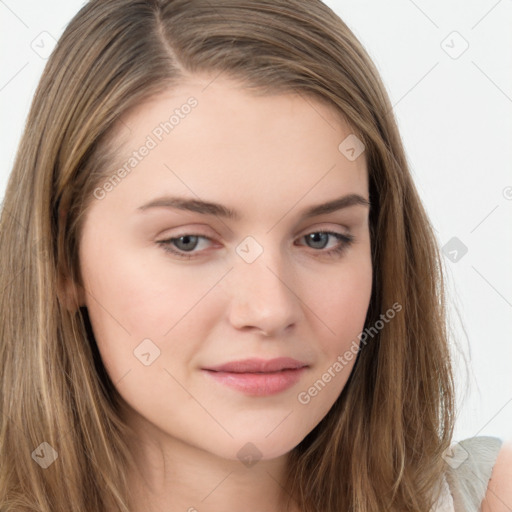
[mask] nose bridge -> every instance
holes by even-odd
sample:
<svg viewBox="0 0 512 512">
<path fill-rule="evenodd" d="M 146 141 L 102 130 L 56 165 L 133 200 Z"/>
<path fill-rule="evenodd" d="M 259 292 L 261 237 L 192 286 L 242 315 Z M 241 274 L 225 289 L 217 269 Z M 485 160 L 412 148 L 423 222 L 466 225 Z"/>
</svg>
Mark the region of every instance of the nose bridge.
<svg viewBox="0 0 512 512">
<path fill-rule="evenodd" d="M 294 291 L 294 284 L 290 264 L 279 246 L 271 245 L 271 237 L 266 237 L 264 245 L 252 237 L 246 237 L 237 247 L 233 270 L 230 274 L 232 279 L 231 310 L 231 323 L 238 328 L 249 326 L 263 330 L 268 334 L 275 333 L 298 321 L 300 314 L 300 302 Z"/>
</svg>

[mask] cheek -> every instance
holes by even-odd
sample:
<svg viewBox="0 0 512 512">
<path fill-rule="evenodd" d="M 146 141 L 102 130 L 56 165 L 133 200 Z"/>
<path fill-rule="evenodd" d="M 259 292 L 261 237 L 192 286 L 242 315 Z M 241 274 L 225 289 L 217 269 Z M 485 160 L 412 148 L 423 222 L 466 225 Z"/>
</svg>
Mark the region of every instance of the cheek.
<svg viewBox="0 0 512 512">
<path fill-rule="evenodd" d="M 177 321 L 181 309 L 180 305 L 187 301 L 186 296 L 190 289 L 180 286 L 180 282 L 174 282 L 171 287 L 153 266 L 129 256 L 130 252 L 115 248 L 113 244 L 109 249 L 108 254 L 100 252 L 97 246 L 83 244 L 87 251 L 83 253 L 82 273 L 85 289 L 85 300 L 95 337 L 106 367 L 115 370 L 112 380 L 132 364 L 133 350 L 145 339 L 154 339 L 156 344 L 163 334 Z"/>
<path fill-rule="evenodd" d="M 315 291 L 307 297 L 315 307 L 317 331 L 316 340 L 319 359 L 315 369 L 299 391 L 296 398 L 301 409 L 307 413 L 310 428 L 314 427 L 318 421 L 326 415 L 336 401 L 346 384 L 356 361 L 359 345 L 359 335 L 363 330 L 372 290 L 372 270 L 370 258 L 362 258 L 357 265 L 348 265 L 323 287 L 323 294 L 317 284 L 315 288 L 312 283 L 310 289 Z"/>
<path fill-rule="evenodd" d="M 151 348 L 158 357 L 156 366 L 163 366 L 177 372 L 178 361 L 186 361 L 205 337 L 214 320 L 219 318 L 217 307 L 206 295 L 215 288 L 223 271 L 198 268 L 193 272 L 175 264 L 169 264 L 160 252 L 154 251 L 141 257 L 140 253 L 119 243 L 109 245 L 108 252 L 102 252 L 101 247 L 107 244 L 92 244 L 86 239 L 83 243 L 82 274 L 86 290 L 85 299 L 96 342 L 104 364 L 113 382 L 118 382 L 129 370 L 141 370 L 142 366 L 136 355 L 142 346 Z"/>
<path fill-rule="evenodd" d="M 369 257 L 361 259 L 352 265 L 348 264 L 322 285 L 311 283 L 309 289 L 313 290 L 308 298 L 320 322 L 324 325 L 323 331 L 325 335 L 321 337 L 324 351 L 332 357 L 342 351 L 346 350 L 357 337 L 363 329 L 372 291 L 372 270 L 371 261 Z"/>
</svg>

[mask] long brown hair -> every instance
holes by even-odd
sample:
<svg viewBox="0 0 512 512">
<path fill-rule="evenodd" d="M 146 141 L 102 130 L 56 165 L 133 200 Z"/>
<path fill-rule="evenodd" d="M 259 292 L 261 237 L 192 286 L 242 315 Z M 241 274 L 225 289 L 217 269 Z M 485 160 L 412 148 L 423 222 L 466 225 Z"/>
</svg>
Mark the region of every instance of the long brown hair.
<svg viewBox="0 0 512 512">
<path fill-rule="evenodd" d="M 319 0 L 92 0 L 71 20 L 48 61 L 34 97 L 5 195 L 0 224 L 0 410 L 0 511 L 36 510 L 40 512 L 129 510 L 128 468 L 134 463 L 126 442 L 129 430 L 119 417 L 121 398 L 101 363 L 85 308 L 68 309 L 60 291 L 64 279 L 81 286 L 77 248 L 82 222 L 95 188 L 110 175 L 115 152 L 109 143 L 121 116 L 131 108 L 196 73 L 223 74 L 257 94 L 294 92 L 328 103 L 345 118 L 366 147 L 371 205 L 370 224 L 374 281 L 366 326 L 373 326 L 392 304 L 399 303 L 403 309 L 361 349 L 349 380 L 329 413 L 291 453 L 287 480 L 281 484 L 305 512 L 428 511 L 438 495 L 444 466 L 441 454 L 449 446 L 453 430 L 454 396 L 445 314 L 442 263 L 433 231 L 411 178 L 388 95 L 370 58 L 344 22 Z"/>
</svg>

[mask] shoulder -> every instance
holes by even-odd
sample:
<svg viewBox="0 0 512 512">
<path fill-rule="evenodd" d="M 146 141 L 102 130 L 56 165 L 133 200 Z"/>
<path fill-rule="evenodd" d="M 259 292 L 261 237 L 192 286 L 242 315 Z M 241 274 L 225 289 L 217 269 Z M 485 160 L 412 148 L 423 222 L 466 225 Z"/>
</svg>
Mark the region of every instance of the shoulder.
<svg viewBox="0 0 512 512">
<path fill-rule="evenodd" d="M 510 512 L 512 509 L 512 439 L 503 444 L 499 452 L 491 474 L 484 500 L 482 502 L 482 512 Z"/>
<path fill-rule="evenodd" d="M 497 437 L 477 436 L 454 443 L 442 456 L 447 464 L 445 476 L 452 496 L 455 511 L 476 512 L 480 511 L 486 497 L 491 476 L 493 474 L 493 484 L 500 486 L 496 478 L 496 474 L 500 475 L 500 468 L 496 466 L 497 460 L 501 456 L 503 448 L 503 441 Z M 484 512 L 501 512 L 492 508 Z M 503 509 L 509 512 L 509 509 Z"/>
</svg>

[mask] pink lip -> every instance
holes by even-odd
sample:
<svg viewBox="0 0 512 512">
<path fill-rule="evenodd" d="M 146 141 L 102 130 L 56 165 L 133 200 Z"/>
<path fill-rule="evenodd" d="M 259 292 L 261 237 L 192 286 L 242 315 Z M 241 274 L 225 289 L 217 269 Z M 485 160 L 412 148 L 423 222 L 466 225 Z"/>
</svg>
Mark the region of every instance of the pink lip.
<svg viewBox="0 0 512 512">
<path fill-rule="evenodd" d="M 217 381 L 223 384 L 250 395 L 257 396 L 273 395 L 283 391 L 291 387 L 299 381 L 302 374 L 308 365 L 291 358 L 277 358 L 272 360 L 254 359 L 249 359 L 231 362 L 214 367 L 204 368 L 203 371 Z"/>
</svg>

